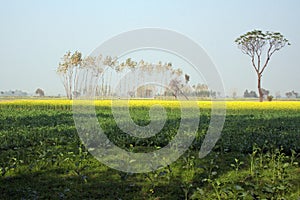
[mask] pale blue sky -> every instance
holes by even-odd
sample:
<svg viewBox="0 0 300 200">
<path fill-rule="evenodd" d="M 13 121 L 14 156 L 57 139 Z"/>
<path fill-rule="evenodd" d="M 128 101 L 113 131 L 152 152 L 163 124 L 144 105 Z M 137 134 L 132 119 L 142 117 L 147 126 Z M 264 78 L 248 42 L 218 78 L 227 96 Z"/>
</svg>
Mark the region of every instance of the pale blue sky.
<svg viewBox="0 0 300 200">
<path fill-rule="evenodd" d="M 69 50 L 73 51 L 78 50 L 87 55 L 102 42 L 117 34 L 139 28 L 150 27 L 167 28 L 181 33 L 188 36 L 204 48 L 218 68 L 223 79 L 226 91 L 230 95 L 235 88 L 240 96 L 246 88 L 256 91 L 256 76 L 252 68 L 249 57 L 241 53 L 234 43 L 235 38 L 249 30 L 256 29 L 279 31 L 289 39 L 292 45 L 283 49 L 275 54 L 263 76 L 263 87 L 270 90 L 273 94 L 279 90 L 283 96 L 286 91 L 295 90 L 300 92 L 300 67 L 299 63 L 300 41 L 300 1 L 296 0 L 277 1 L 273 0 L 230 1 L 212 0 L 207 1 L 193 0 L 130 0 L 124 1 L 120 0 L 98 1 L 53 0 L 49 1 L 27 0 L 7 0 L 1 1 L 0 14 L 0 91 L 20 89 L 32 93 L 39 87 L 44 89 L 47 95 L 64 94 L 64 90 L 59 78 L 56 74 L 55 70 L 63 54 Z"/>
</svg>

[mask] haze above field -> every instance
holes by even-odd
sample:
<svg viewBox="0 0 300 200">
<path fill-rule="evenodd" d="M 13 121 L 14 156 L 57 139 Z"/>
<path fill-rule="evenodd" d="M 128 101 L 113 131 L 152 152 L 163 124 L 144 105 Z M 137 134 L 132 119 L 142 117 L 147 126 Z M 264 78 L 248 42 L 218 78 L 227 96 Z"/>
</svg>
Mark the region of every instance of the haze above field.
<svg viewBox="0 0 300 200">
<path fill-rule="evenodd" d="M 256 91 L 256 77 L 249 57 L 241 53 L 234 42 L 237 37 L 253 29 L 257 29 L 281 32 L 293 44 L 275 53 L 263 76 L 263 88 L 270 90 L 272 94 L 280 90 L 283 97 L 286 91 L 294 90 L 300 92 L 300 84 L 299 80 L 300 70 L 299 64 L 300 40 L 300 1 L 295 0 L 281 1 L 268 0 L 264 1 L 200 1 L 160 0 L 110 1 L 36 1 L 32 0 L 24 1 L 3 1 L 0 8 L 0 25 L 1 29 L 0 46 L 0 91 L 13 90 L 17 89 L 33 93 L 38 88 L 44 88 L 46 95 L 65 94 L 63 86 L 55 71 L 60 59 L 66 51 L 80 50 L 85 57 L 95 48 L 109 38 L 123 32 L 146 27 L 154 27 L 170 29 L 186 35 L 203 47 L 216 65 L 222 77 L 227 94 L 231 95 L 234 90 L 241 96 L 245 89 Z M 161 60 L 165 62 L 170 60 Z"/>
</svg>

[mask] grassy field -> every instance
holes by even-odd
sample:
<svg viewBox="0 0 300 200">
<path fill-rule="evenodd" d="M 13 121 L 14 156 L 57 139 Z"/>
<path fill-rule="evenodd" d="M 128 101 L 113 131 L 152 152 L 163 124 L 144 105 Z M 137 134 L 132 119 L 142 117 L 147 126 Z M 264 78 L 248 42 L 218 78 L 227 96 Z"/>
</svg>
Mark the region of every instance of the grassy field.
<svg viewBox="0 0 300 200">
<path fill-rule="evenodd" d="M 200 122 L 197 136 L 187 152 L 172 164 L 152 172 L 135 174 L 122 172 L 109 168 L 92 157 L 82 144 L 79 138 L 74 124 L 71 101 L 63 100 L 1 100 L 0 105 L 0 199 L 293 199 L 298 200 L 300 196 L 300 102 L 289 101 L 267 102 L 262 103 L 242 101 L 231 101 L 226 103 L 227 110 L 225 122 L 221 138 L 211 153 L 203 159 L 197 158 L 204 137 L 209 125 L 211 102 L 199 101 L 200 113 Z M 133 120 L 140 125 L 145 125 L 149 123 L 149 109 L 151 105 L 160 104 L 165 107 L 168 118 L 162 131 L 147 139 L 135 138 L 121 131 L 115 122 L 110 108 L 111 100 L 96 101 L 96 113 L 101 126 L 110 140 L 120 147 L 128 151 L 138 152 L 141 148 L 153 151 L 166 145 L 175 135 L 180 123 L 180 107 L 176 101 L 140 100 L 130 100 L 130 110 Z"/>
</svg>

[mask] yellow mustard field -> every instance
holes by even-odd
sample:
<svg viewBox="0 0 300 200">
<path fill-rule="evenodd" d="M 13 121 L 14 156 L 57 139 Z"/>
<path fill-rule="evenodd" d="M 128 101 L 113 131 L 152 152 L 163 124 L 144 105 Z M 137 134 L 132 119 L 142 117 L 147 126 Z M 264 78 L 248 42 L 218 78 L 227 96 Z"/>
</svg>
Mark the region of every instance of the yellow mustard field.
<svg viewBox="0 0 300 200">
<path fill-rule="evenodd" d="M 287 109 L 300 110 L 300 101 L 279 101 L 265 102 L 243 101 L 208 101 L 186 101 L 164 100 L 105 100 L 95 100 L 93 103 L 97 106 L 108 106 L 106 107 L 115 106 L 125 106 L 130 105 L 128 106 L 138 107 L 142 106 L 147 107 L 155 105 L 160 105 L 166 107 L 170 107 L 177 108 L 183 106 L 193 106 L 197 105 L 201 108 L 211 108 L 212 106 L 216 107 L 220 107 L 228 109 L 238 109 L 236 110 L 243 109 Z M 83 103 L 90 103 L 93 101 L 82 101 L 62 100 L 58 99 L 32 100 L 25 99 L 23 100 L 0 100 L 0 106 L 8 106 L 12 105 L 25 106 L 40 106 L 61 107 L 66 106 L 70 107 L 74 103 L 78 104 Z"/>
</svg>

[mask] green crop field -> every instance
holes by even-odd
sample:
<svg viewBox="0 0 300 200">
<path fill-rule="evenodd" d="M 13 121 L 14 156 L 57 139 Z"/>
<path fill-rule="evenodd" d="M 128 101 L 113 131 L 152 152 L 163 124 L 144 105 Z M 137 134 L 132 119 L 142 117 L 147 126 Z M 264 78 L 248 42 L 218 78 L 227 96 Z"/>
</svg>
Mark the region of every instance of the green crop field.
<svg viewBox="0 0 300 200">
<path fill-rule="evenodd" d="M 221 137 L 211 153 L 203 159 L 198 158 L 199 151 L 210 122 L 210 108 L 200 102 L 200 122 L 197 136 L 187 152 L 175 162 L 150 173 L 127 173 L 112 169 L 99 162 L 89 153 L 81 142 L 74 124 L 72 107 L 69 101 L 57 100 L 42 101 L 28 100 L 26 101 L 0 101 L 0 199 L 150 199 L 277 199 L 300 199 L 300 102 L 227 102 L 227 108 L 226 119 Z M 142 150 L 153 151 L 166 145 L 175 136 L 180 123 L 180 108 L 171 102 L 164 103 L 168 118 L 162 130 L 153 137 L 146 139 L 135 138 L 123 132 L 118 127 L 114 120 L 109 104 L 100 101 L 96 106 L 96 113 L 100 124 L 108 138 L 118 146 L 128 151 L 138 152 Z M 134 122 L 140 125 L 147 125 L 149 121 L 149 102 L 139 100 L 130 107 L 131 116 Z"/>
</svg>

